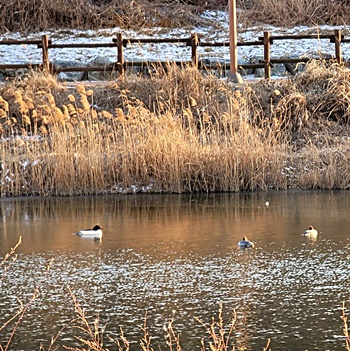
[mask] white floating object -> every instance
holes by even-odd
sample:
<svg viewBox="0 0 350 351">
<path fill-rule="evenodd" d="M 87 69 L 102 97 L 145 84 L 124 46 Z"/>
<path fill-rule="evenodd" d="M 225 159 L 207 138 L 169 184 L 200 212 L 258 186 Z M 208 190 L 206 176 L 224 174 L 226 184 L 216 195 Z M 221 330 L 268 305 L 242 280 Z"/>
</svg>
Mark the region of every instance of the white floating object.
<svg viewBox="0 0 350 351">
<path fill-rule="evenodd" d="M 75 234 L 83 238 L 91 238 L 95 240 L 98 240 L 102 238 L 103 232 L 102 234 L 102 229 L 99 225 L 95 225 L 92 229 L 87 229 L 81 230 Z"/>
</svg>

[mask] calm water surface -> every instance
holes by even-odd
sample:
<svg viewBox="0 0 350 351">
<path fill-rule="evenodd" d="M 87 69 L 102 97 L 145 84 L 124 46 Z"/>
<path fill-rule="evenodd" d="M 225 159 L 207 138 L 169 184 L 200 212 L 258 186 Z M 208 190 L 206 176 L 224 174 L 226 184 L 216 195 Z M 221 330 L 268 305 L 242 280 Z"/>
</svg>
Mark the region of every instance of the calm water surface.
<svg viewBox="0 0 350 351">
<path fill-rule="evenodd" d="M 207 334 L 195 317 L 209 325 L 212 317 L 217 317 L 222 303 L 224 320 L 228 326 L 234 309 L 237 314 L 234 342 L 237 350 L 261 350 L 271 338 L 271 350 L 337 350 L 346 349 L 342 332 L 341 309 L 343 300 L 350 306 L 350 215 L 350 192 L 336 192 L 296 192 L 198 195 L 156 195 L 34 199 L 4 199 L 0 201 L 1 220 L 0 227 L 0 249 L 2 257 L 22 238 L 17 260 L 0 280 L 0 326 L 14 314 L 19 305 L 19 300 L 28 308 L 12 342 L 12 350 L 38 350 L 41 344 L 48 350 L 51 338 L 60 333 L 56 345 L 61 347 L 78 345 L 73 336 L 82 334 L 76 328 L 73 294 L 92 323 L 97 315 L 102 325 L 106 325 L 105 333 L 117 339 L 122 328 L 133 350 L 140 350 L 139 341 L 143 335 L 141 328 L 146 317 L 153 348 L 167 350 L 162 326 L 172 319 L 175 331 L 180 334 L 183 351 L 200 351 L 200 340 Z M 77 230 L 92 226 L 98 222 L 104 229 L 103 242 L 96 242 L 71 235 Z M 255 249 L 239 250 L 236 244 L 245 234 L 257 244 Z M 300 235 L 312 223 L 319 231 L 319 237 L 313 241 Z M 14 323 L 0 331 L 0 341 L 4 347 Z M 27 304 L 39 283 L 40 293 L 33 303 Z M 52 258 L 54 263 L 46 276 L 45 269 Z M 105 338 L 107 347 L 117 351 L 116 345 L 111 345 Z"/>
</svg>

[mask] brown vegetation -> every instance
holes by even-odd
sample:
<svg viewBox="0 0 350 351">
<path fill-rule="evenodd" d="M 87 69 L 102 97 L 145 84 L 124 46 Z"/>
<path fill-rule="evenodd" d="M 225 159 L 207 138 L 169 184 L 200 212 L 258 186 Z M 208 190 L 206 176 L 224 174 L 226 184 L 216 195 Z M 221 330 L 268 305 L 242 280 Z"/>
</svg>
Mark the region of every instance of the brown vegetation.
<svg viewBox="0 0 350 351">
<path fill-rule="evenodd" d="M 243 7 L 247 7 L 247 14 L 261 23 L 266 23 L 278 26 L 288 27 L 298 25 L 312 25 L 312 26 L 324 24 L 337 25 L 341 25 L 348 22 L 350 5 L 349 1 L 339 0 L 293 0 L 289 1 L 285 0 L 251 0 L 249 1 L 241 0 Z"/>
<path fill-rule="evenodd" d="M 0 5 L 0 11 L 2 15 L 0 19 L 0 33 L 17 31 L 28 32 L 67 28 L 86 29 L 93 29 L 117 27 L 138 29 L 158 26 L 175 28 L 196 25 L 205 25 L 210 21 L 199 16 L 202 11 L 208 9 L 216 9 L 220 10 L 227 9 L 227 0 L 209 0 L 205 1 L 193 0 L 169 0 L 165 1 L 153 0 L 40 0 L 33 1 L 27 0 L 14 0 L 9 2 L 4 0 Z M 306 25 L 335 24 L 343 24 L 349 22 L 350 16 L 350 2 L 341 0 L 238 0 L 236 5 L 240 8 L 238 22 L 247 26 L 260 23 L 271 24 L 285 27 L 302 24 Z M 214 19 L 211 24 L 216 24 Z"/>
<path fill-rule="evenodd" d="M 350 91 L 349 70 L 336 64 L 328 66 L 321 61 L 310 62 L 305 72 L 291 79 L 278 81 L 262 81 L 236 92 L 229 83 L 210 76 L 205 77 L 192 66 L 182 70 L 170 64 L 167 71 L 156 71 L 149 79 L 131 75 L 106 85 L 88 87 L 80 83 L 72 90 L 58 83 L 54 77 L 40 73 L 34 73 L 23 80 L 6 84 L 0 88 L 0 116 L 2 140 L 0 144 L 1 174 L 1 196 L 94 194 L 128 192 L 198 192 L 281 189 L 294 188 L 347 189 L 350 183 L 349 134 Z"/>
</svg>

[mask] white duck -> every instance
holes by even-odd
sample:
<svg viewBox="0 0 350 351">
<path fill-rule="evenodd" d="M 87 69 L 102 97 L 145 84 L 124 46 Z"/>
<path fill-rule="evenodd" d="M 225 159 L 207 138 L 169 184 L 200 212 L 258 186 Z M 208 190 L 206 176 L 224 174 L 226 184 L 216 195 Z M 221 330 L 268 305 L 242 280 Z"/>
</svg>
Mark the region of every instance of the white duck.
<svg viewBox="0 0 350 351">
<path fill-rule="evenodd" d="M 99 240 L 102 239 L 102 234 L 103 236 L 102 229 L 99 225 L 95 225 L 92 229 L 87 229 L 81 230 L 75 234 L 77 235 L 84 238 L 91 238 L 95 240 Z"/>
<path fill-rule="evenodd" d="M 313 237 L 317 237 L 318 233 L 318 231 L 311 225 L 310 224 L 309 228 L 302 233 L 303 236 Z"/>
<path fill-rule="evenodd" d="M 243 239 L 242 240 L 238 242 L 238 246 L 241 248 L 254 248 L 255 244 L 246 238 L 248 237 L 243 237 Z"/>
</svg>

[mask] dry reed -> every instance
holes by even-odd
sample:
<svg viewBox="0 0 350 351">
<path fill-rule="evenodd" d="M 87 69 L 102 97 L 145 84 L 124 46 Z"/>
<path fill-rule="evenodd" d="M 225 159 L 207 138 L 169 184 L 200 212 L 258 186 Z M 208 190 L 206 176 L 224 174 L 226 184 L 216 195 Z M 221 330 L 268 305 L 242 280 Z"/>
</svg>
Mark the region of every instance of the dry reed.
<svg viewBox="0 0 350 351">
<path fill-rule="evenodd" d="M 308 64 L 304 73 L 283 81 L 263 81 L 248 87 L 242 91 L 236 91 L 226 82 L 211 76 L 203 76 L 193 67 L 179 68 L 175 65 L 153 72 L 150 79 L 130 75 L 103 87 L 87 88 L 83 83 L 70 90 L 54 81 L 53 77 L 42 73 L 34 73 L 23 80 L 6 84 L 0 88 L 0 132 L 3 137 L 0 144 L 0 186 L 1 196 L 47 195 L 70 195 L 137 192 L 206 192 L 300 188 L 345 189 L 350 185 L 349 136 L 348 126 L 350 86 L 347 82 L 349 74 L 345 67 L 315 61 Z"/>
<path fill-rule="evenodd" d="M 0 281 L 2 280 L 9 270 L 14 263 L 16 262 L 17 258 L 16 249 L 20 246 L 22 242 L 22 238 L 20 237 L 18 241 L 14 247 L 10 249 L 10 250 L 4 257 L 1 261 L 0 264 L 0 268 L 1 272 Z M 1 331 L 1 327 L 0 329 Z"/>
<path fill-rule="evenodd" d="M 218 320 L 216 321 L 214 316 L 209 326 L 198 318 L 196 318 L 197 322 L 201 324 L 205 328 L 206 332 L 209 336 L 209 349 L 213 351 L 227 351 L 231 349 L 235 350 L 235 347 L 231 345 L 233 341 L 233 333 L 235 329 L 236 321 L 236 313 L 237 312 L 233 311 L 233 316 L 229 324 L 228 331 L 226 328 L 223 317 L 223 306 L 221 303 L 220 306 L 218 316 Z M 202 340 L 202 346 L 201 350 L 204 351 L 207 349 L 207 344 L 206 346 L 203 338 Z"/>
<path fill-rule="evenodd" d="M 145 29 L 153 27 L 184 27 L 194 25 L 200 25 L 204 26 L 209 23 L 215 26 L 215 20 L 201 18 L 198 14 L 205 10 L 210 9 L 222 10 L 227 9 L 227 0 L 209 0 L 205 1 L 197 0 L 169 0 L 165 1 L 149 0 L 111 0 L 107 1 L 93 0 L 38 0 L 34 1 L 24 0 L 14 0 L 10 2 L 1 2 L 0 7 L 2 15 L 0 19 L 0 33 L 20 31 L 21 32 L 29 32 L 64 28 L 93 29 L 118 27 L 123 28 Z M 335 0 L 330 3 L 328 0 L 238 0 L 237 5 L 242 11 L 237 12 L 239 23 L 248 26 L 259 23 L 271 24 L 285 27 L 302 24 L 307 25 L 333 24 L 331 25 L 342 24 L 349 22 L 349 3 L 341 0 Z"/>
<path fill-rule="evenodd" d="M 267 23 L 280 26 L 292 26 L 304 24 L 307 25 L 311 25 L 328 24 L 333 25 L 346 23 L 350 4 L 348 2 L 339 0 L 340 1 L 316 0 L 294 0 L 290 1 L 268 0 L 252 0 L 250 1 L 242 1 L 243 5 L 247 2 L 249 8 L 248 12 L 257 21 L 261 23 Z"/>
<path fill-rule="evenodd" d="M 117 338 L 113 338 L 107 335 L 106 325 L 101 325 L 99 316 L 89 318 L 81 307 L 74 294 L 70 291 L 74 304 L 74 308 L 77 318 L 73 327 L 78 331 L 79 336 L 75 337 L 79 345 L 74 347 L 69 347 L 65 346 L 65 349 L 72 351 L 81 351 L 87 349 L 93 351 L 102 351 L 110 349 L 105 344 L 104 339 L 108 339 L 113 344 L 117 345 L 118 351 L 130 351 L 130 343 L 125 336 L 121 327 L 120 334 Z M 238 343 L 237 335 L 239 334 L 236 325 L 237 319 L 235 310 L 232 311 L 232 316 L 228 324 L 223 315 L 223 304 L 220 304 L 217 316 L 213 316 L 210 323 L 205 322 L 199 318 L 195 318 L 199 325 L 203 326 L 205 331 L 206 336 L 201 339 L 201 351 L 225 351 L 241 349 Z M 181 344 L 180 340 L 181 336 L 174 330 L 174 317 L 166 323 L 163 328 L 167 351 L 183 351 L 185 348 Z M 144 319 L 144 324 L 140 327 L 143 336 L 139 341 L 139 345 L 143 351 L 154 351 L 155 349 L 152 345 L 152 336 L 149 334 L 147 322 L 147 313 Z M 343 302 L 341 318 L 343 322 L 343 332 L 345 339 L 345 349 L 350 351 L 350 340 L 348 330 L 348 320 L 346 312 L 345 303 Z M 271 351 L 271 339 L 268 339 L 262 351 Z M 157 349 L 160 351 L 164 350 L 160 346 L 158 341 Z"/>
<path fill-rule="evenodd" d="M 17 297 L 18 305 L 17 310 L 9 317 L 5 317 L 7 318 L 0 327 L 0 331 L 6 331 L 6 337 L 2 341 L 0 345 L 0 351 L 6 351 L 11 349 L 13 339 L 18 330 L 21 323 L 28 311 L 31 306 L 37 298 L 40 292 L 40 288 L 46 280 L 53 262 L 53 258 L 48 264 L 44 273 L 41 280 L 37 283 L 33 290 L 31 297 L 26 302 L 22 301 L 19 297 Z M 0 267 L 1 271 L 0 280 L 2 280 L 6 274 L 8 274 L 9 269 L 13 266 L 17 259 L 16 251 L 22 242 L 21 236 L 18 241 L 14 247 L 10 249 L 9 253 L 7 253 L 0 263 Z"/>
<path fill-rule="evenodd" d="M 115 339 L 107 335 L 106 326 L 101 326 L 99 316 L 95 317 L 89 318 L 81 307 L 75 296 L 71 293 L 74 303 L 75 312 L 77 317 L 75 327 L 82 335 L 75 338 L 80 345 L 73 347 L 64 347 L 71 351 L 81 351 L 87 348 L 92 351 L 100 351 L 109 350 L 108 346 L 104 344 L 103 339 L 106 338 L 113 344 L 117 345 L 118 351 L 130 351 L 130 343 L 126 338 L 122 329 L 120 331 L 120 335 Z M 223 304 L 220 305 L 217 318 L 214 316 L 209 324 L 206 323 L 199 318 L 195 318 L 199 325 L 203 326 L 206 332 L 206 336 L 201 341 L 201 351 L 226 351 L 240 349 L 237 343 L 236 316 L 235 310 L 233 311 L 231 320 L 227 324 L 223 316 Z M 170 351 L 182 351 L 187 349 L 181 345 L 180 336 L 174 329 L 174 315 L 170 321 L 166 322 L 163 328 L 166 345 L 166 349 Z M 139 342 L 142 351 L 154 351 L 155 347 L 152 344 L 152 337 L 149 333 L 149 328 L 147 324 L 147 313 L 141 327 L 142 336 Z M 263 350 L 267 351 L 271 350 L 270 347 L 271 340 L 269 338 Z M 163 350 L 158 341 L 156 350 Z"/>
<path fill-rule="evenodd" d="M 172 27 L 185 26 L 196 21 L 201 21 L 197 14 L 199 10 L 207 8 L 217 7 L 222 8 L 222 5 L 211 0 L 209 5 L 205 7 L 200 4 L 185 5 L 175 1 L 166 1 L 168 2 L 142 0 L 138 1 L 126 0 L 112 0 L 106 1 L 92 0 L 65 0 L 61 1 L 53 0 L 39 0 L 35 1 L 21 0 L 14 0 L 10 2 L 1 2 L 0 7 L 2 15 L 0 21 L 0 32 L 18 31 L 23 32 L 39 31 L 51 29 L 61 29 L 65 28 L 86 29 L 112 28 L 118 26 L 122 28 L 147 28 L 155 26 Z"/>
<path fill-rule="evenodd" d="M 69 293 L 73 301 L 76 318 L 72 323 L 72 327 L 75 331 L 75 339 L 78 346 L 69 346 L 63 345 L 65 349 L 72 351 L 80 351 L 84 350 L 97 351 L 102 351 L 109 350 L 106 345 L 105 339 L 117 346 L 118 351 L 130 351 L 130 343 L 121 328 L 118 338 L 113 338 L 108 335 L 106 329 L 107 325 L 101 325 L 99 314 L 90 318 L 70 288 L 68 288 Z M 227 325 L 223 315 L 223 304 L 220 305 L 217 318 L 213 317 L 209 325 L 199 318 L 195 318 L 198 323 L 203 326 L 206 332 L 206 337 L 202 338 L 201 343 L 201 351 L 224 351 L 235 350 L 237 345 L 236 334 L 236 312 L 233 310 L 231 319 Z M 17 331 L 20 324 L 28 311 L 30 306 L 37 298 L 42 285 L 46 280 L 51 268 L 53 262 L 53 258 L 48 264 L 46 269 L 40 281 L 36 284 L 31 297 L 25 304 L 19 299 L 19 306 L 16 312 L 0 326 L 0 331 L 10 329 L 8 338 L 2 346 L 0 343 L 0 351 L 8 351 L 12 346 L 13 337 Z M 182 351 L 183 349 L 180 340 L 180 335 L 174 330 L 174 317 L 164 325 L 165 339 L 168 351 Z M 17 259 L 16 250 L 21 244 L 21 237 L 18 242 L 0 262 L 1 274 L 0 278 L 7 274 L 9 269 Z M 149 333 L 147 323 L 147 315 L 146 313 L 141 329 L 143 336 L 139 342 L 140 346 L 143 351 L 154 351 L 151 341 L 152 337 Z M 345 339 L 345 344 L 346 350 L 350 351 L 350 341 L 348 329 L 348 318 L 345 305 L 343 301 L 341 318 L 343 323 L 343 332 Z M 56 336 L 52 338 L 47 350 L 57 350 L 59 339 L 62 329 Z M 270 347 L 271 340 L 269 338 L 263 351 L 271 350 Z M 40 350 L 45 351 L 45 348 L 41 345 Z M 158 350 L 162 350 L 158 344 Z"/>
<path fill-rule="evenodd" d="M 345 302 L 343 302 L 342 309 L 342 314 L 341 318 L 343 322 L 343 333 L 345 337 L 345 341 L 346 349 L 348 351 L 350 351 L 350 336 L 349 331 L 348 316 L 346 312 Z"/>
</svg>

